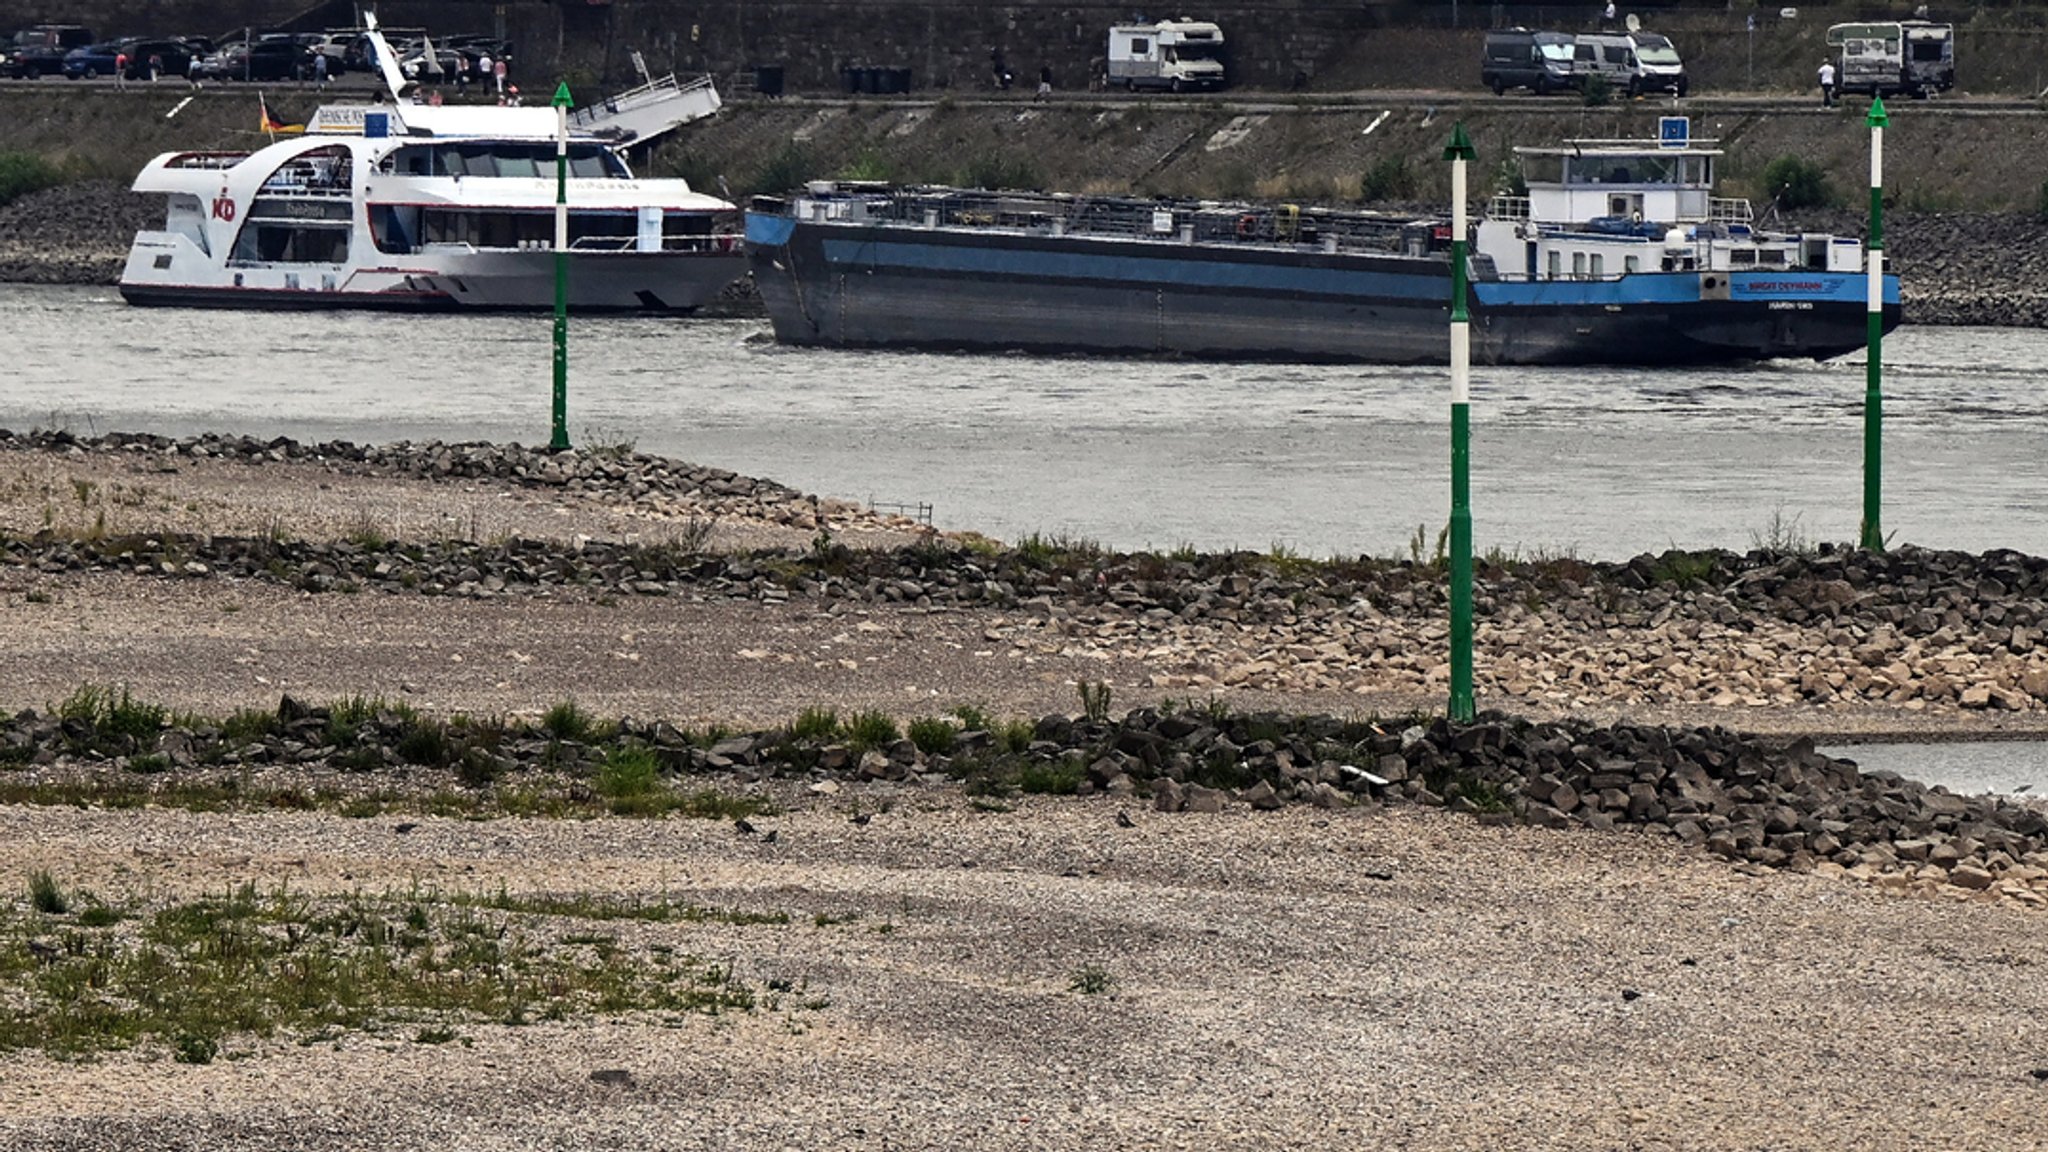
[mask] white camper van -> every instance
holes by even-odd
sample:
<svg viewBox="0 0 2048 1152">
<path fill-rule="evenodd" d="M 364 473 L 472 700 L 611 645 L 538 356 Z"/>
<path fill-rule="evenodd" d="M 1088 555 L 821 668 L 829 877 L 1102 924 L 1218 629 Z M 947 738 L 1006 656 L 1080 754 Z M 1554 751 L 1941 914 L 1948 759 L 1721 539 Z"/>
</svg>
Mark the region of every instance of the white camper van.
<svg viewBox="0 0 2048 1152">
<path fill-rule="evenodd" d="M 1840 48 L 1840 91 L 1886 96 L 1905 92 L 1918 99 L 1954 87 L 1953 26 L 1916 20 L 1894 22 L 1836 24 L 1827 29 L 1827 44 Z"/>
<path fill-rule="evenodd" d="M 1612 89 L 1633 96 L 1646 92 L 1667 91 L 1683 97 L 1689 93 L 1689 82 L 1681 59 L 1669 40 L 1661 35 L 1640 30 L 1634 26 L 1635 17 L 1630 15 L 1631 29 L 1627 34 L 1580 33 L 1575 37 L 1571 81 L 1582 91 L 1591 76 L 1603 76 Z"/>
<path fill-rule="evenodd" d="M 1224 34 L 1217 24 L 1209 22 L 1178 20 L 1146 24 L 1111 26 L 1108 37 L 1107 82 L 1134 90 L 1152 88 L 1176 91 L 1223 88 L 1226 82 L 1223 60 Z"/>
</svg>

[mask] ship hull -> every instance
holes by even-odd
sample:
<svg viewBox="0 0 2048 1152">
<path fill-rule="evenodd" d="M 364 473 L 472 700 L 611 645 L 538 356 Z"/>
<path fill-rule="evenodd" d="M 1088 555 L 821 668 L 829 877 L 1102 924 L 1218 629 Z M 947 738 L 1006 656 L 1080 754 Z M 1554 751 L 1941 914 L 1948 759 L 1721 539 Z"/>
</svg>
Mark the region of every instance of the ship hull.
<svg viewBox="0 0 2048 1152">
<path fill-rule="evenodd" d="M 1447 364 L 1451 266 L 1443 256 L 1306 251 L 1299 248 L 1141 238 L 1009 233 L 868 223 L 802 221 L 769 213 L 748 214 L 748 250 L 754 277 L 780 342 L 801 345 L 1178 356 L 1206 359 L 1413 364 Z M 1474 362 L 1488 364 L 1710 365 L 1778 357 L 1828 358 L 1864 346 L 1868 325 L 1860 273 L 1652 273 L 1603 282 L 1474 282 L 1470 302 Z M 1887 279 L 1886 327 L 1899 321 L 1895 279 Z"/>
<path fill-rule="evenodd" d="M 186 237 L 164 233 L 138 235 L 119 286 L 125 300 L 135 305 L 303 310 L 366 308 L 405 311 L 545 311 L 554 308 L 554 252 L 547 250 L 428 249 L 414 256 L 407 267 L 246 264 L 227 269 L 197 250 Z M 733 251 L 571 253 L 568 271 L 568 308 L 577 313 L 686 314 L 711 301 L 746 269 L 744 255 Z"/>
</svg>

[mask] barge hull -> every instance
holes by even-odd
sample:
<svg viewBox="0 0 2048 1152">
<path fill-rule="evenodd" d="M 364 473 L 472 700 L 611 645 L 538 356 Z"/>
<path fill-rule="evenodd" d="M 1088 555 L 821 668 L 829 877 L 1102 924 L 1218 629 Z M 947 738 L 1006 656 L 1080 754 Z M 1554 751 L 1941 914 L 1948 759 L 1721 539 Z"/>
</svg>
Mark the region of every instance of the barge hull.
<svg viewBox="0 0 2048 1152">
<path fill-rule="evenodd" d="M 1176 243 L 1168 240 L 1008 234 L 845 223 L 813 223 L 750 213 L 747 244 L 755 279 L 780 342 L 799 345 L 1120 355 L 1165 355 L 1207 359 L 1438 365 L 1448 363 L 1449 265 L 1445 257 L 1282 251 L 1248 245 Z M 1505 365 L 1581 364 L 1676 365 L 1742 362 L 1771 357 L 1828 358 L 1863 346 L 1867 323 L 1857 275 L 1827 274 L 1821 298 L 1808 300 L 1702 299 L 1701 273 L 1636 275 L 1627 295 L 1612 294 L 1613 283 L 1544 287 L 1541 300 L 1517 301 L 1514 284 L 1474 284 L 1471 310 L 1474 362 Z M 1887 303 L 1887 328 L 1899 320 L 1897 303 Z"/>
</svg>

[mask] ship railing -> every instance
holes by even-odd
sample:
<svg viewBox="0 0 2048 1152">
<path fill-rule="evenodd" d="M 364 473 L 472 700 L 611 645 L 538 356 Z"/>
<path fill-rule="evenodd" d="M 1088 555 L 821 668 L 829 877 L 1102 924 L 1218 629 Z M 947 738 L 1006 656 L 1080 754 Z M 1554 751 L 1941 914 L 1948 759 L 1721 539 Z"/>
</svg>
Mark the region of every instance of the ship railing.
<svg viewBox="0 0 2048 1152">
<path fill-rule="evenodd" d="M 920 226 L 966 228 L 1027 234 L 1060 234 L 1152 240 L 1286 244 L 1350 250 L 1384 251 L 1398 247 L 1412 219 L 1286 205 L 1152 200 L 926 188 L 855 193 L 847 217 Z"/>
<path fill-rule="evenodd" d="M 1712 198 L 1709 202 L 1709 220 L 1718 223 L 1731 224 L 1738 223 L 1747 224 L 1753 221 L 1752 207 L 1747 199 L 1733 198 Z"/>
<path fill-rule="evenodd" d="M 1522 221 L 1530 219 L 1531 211 L 1529 196 L 1504 195 L 1496 195 L 1489 203 L 1486 211 L 1489 219 Z"/>
<path fill-rule="evenodd" d="M 165 169 L 201 169 L 214 170 L 231 168 L 248 158 L 249 152 L 213 152 L 182 152 L 164 163 Z"/>
<path fill-rule="evenodd" d="M 742 240 L 738 234 L 695 234 L 686 236 L 664 236 L 660 250 L 664 252 L 735 252 L 741 250 Z M 578 252 L 630 252 L 639 250 L 639 239 L 637 235 L 616 236 L 583 236 L 572 239 L 569 250 Z M 519 247 L 541 250 L 552 250 L 552 240 L 521 241 Z"/>
<path fill-rule="evenodd" d="M 662 77 L 651 79 L 636 87 L 603 99 L 592 105 L 570 110 L 569 117 L 571 124 L 584 127 L 645 105 L 671 99 L 681 94 L 714 88 L 714 79 L 707 74 L 684 83 L 671 73 Z"/>
</svg>

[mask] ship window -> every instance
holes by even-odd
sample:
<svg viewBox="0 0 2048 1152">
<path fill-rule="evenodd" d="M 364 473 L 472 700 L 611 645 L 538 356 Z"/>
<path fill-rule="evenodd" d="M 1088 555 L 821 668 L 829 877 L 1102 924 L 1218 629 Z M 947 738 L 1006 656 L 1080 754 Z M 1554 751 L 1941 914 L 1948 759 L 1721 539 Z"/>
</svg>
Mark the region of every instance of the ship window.
<svg viewBox="0 0 2048 1152">
<path fill-rule="evenodd" d="M 1572 274 L 1575 279 L 1584 278 L 1586 271 L 1586 252 L 1574 252 L 1572 259 Z"/>
<path fill-rule="evenodd" d="M 554 240 L 554 216 L 552 210 L 521 212 L 430 209 L 420 211 L 420 244 L 464 244 L 487 248 L 552 247 Z M 632 212 L 589 213 L 572 213 L 569 223 L 571 247 L 607 249 L 631 248 L 638 238 L 638 215 Z"/>
<path fill-rule="evenodd" d="M 233 263 L 296 263 L 339 264 L 348 261 L 350 229 L 327 226 L 310 226 L 294 222 L 252 219 L 240 230 L 231 257 Z"/>
<path fill-rule="evenodd" d="M 1602 254 L 1594 253 L 1590 258 L 1590 273 L 1593 278 L 1598 279 L 1602 278 L 1604 274 L 1604 258 Z"/>
<path fill-rule="evenodd" d="M 1640 258 L 1634 255 L 1624 256 L 1624 274 L 1633 274 L 1640 271 Z"/>
<path fill-rule="evenodd" d="M 1562 277 L 1562 254 L 1554 249 L 1548 252 L 1548 276 L 1554 280 Z"/>
</svg>

